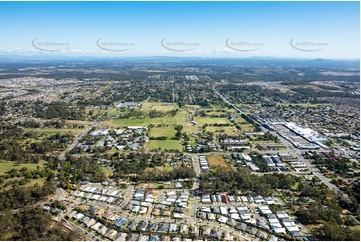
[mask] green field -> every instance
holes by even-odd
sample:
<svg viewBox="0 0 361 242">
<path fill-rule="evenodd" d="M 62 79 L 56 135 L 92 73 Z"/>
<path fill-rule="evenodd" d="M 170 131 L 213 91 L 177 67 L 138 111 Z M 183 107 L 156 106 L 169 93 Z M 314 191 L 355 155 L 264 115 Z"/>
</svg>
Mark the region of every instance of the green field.
<svg viewBox="0 0 361 242">
<path fill-rule="evenodd" d="M 210 131 L 214 133 L 229 133 L 237 132 L 238 130 L 235 128 L 231 126 L 223 127 L 211 126 L 207 126 L 206 129 L 206 131 Z M 221 130 L 225 130 L 222 132 L 221 131 Z"/>
<path fill-rule="evenodd" d="M 27 132 L 31 132 L 32 131 L 38 133 L 42 133 L 52 135 L 59 133 L 64 134 L 70 132 L 74 134 L 78 134 L 82 133 L 85 129 L 67 128 L 44 128 L 38 129 L 28 128 L 23 129 Z"/>
<path fill-rule="evenodd" d="M 108 112 L 108 114 L 113 115 L 119 115 L 120 112 L 119 111 L 117 108 L 112 108 L 106 112 Z"/>
<path fill-rule="evenodd" d="M 187 112 L 183 110 L 178 112 L 174 117 L 170 116 L 155 118 L 134 119 L 114 119 L 112 122 L 113 124 L 124 127 L 127 126 L 147 126 L 151 124 L 157 124 L 178 125 L 182 125 L 187 123 L 186 118 L 186 116 Z"/>
<path fill-rule="evenodd" d="M 199 109 L 202 107 L 199 105 L 187 105 L 189 104 L 185 105 L 186 109 Z"/>
<path fill-rule="evenodd" d="M 151 140 L 148 144 L 146 148 L 149 150 L 153 150 L 158 149 L 165 150 L 165 149 L 169 150 L 174 149 L 172 150 L 177 150 L 181 151 L 182 149 L 182 145 L 181 145 L 179 140 Z"/>
<path fill-rule="evenodd" d="M 25 184 L 24 187 L 29 187 L 34 185 L 37 184 L 40 186 L 43 186 L 44 182 L 45 184 L 46 178 L 39 178 L 37 179 L 31 179 L 29 183 Z"/>
<path fill-rule="evenodd" d="M 160 137 L 164 136 L 168 138 L 171 138 L 175 136 L 176 132 L 174 126 L 168 126 L 164 127 L 157 127 L 151 128 L 150 133 L 150 137 Z"/>
<path fill-rule="evenodd" d="M 220 118 L 216 117 L 218 118 L 204 117 L 195 117 L 194 121 L 198 123 L 199 126 L 203 126 L 205 124 L 227 124 L 231 122 L 226 118 Z"/>
<path fill-rule="evenodd" d="M 19 170 L 24 167 L 28 168 L 30 170 L 36 169 L 37 166 L 41 167 L 40 168 L 44 167 L 46 163 L 45 161 L 41 162 L 38 164 L 31 163 L 21 164 L 18 165 L 13 162 L 7 162 L 1 161 L 0 164 L 0 175 L 4 174 L 12 169 L 16 169 Z"/>
<path fill-rule="evenodd" d="M 248 124 L 248 122 L 244 119 L 240 117 L 238 118 L 234 118 L 234 121 L 241 124 Z"/>
<path fill-rule="evenodd" d="M 175 104 L 171 103 L 167 103 L 149 102 L 143 102 L 141 108 L 139 108 L 143 111 L 155 110 L 158 111 L 170 111 L 176 109 L 178 106 Z"/>
<path fill-rule="evenodd" d="M 241 124 L 240 126 L 242 130 L 242 131 L 247 132 L 253 132 L 254 130 L 254 128 L 252 124 Z"/>
</svg>

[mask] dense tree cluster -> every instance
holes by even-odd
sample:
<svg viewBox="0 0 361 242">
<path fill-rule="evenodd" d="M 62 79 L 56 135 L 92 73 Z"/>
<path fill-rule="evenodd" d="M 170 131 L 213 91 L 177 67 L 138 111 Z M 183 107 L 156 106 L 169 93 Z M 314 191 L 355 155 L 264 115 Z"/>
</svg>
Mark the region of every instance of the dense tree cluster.
<svg viewBox="0 0 361 242">
<path fill-rule="evenodd" d="M 34 104 L 34 107 L 35 117 L 47 119 L 60 118 L 60 119 L 73 120 L 82 120 L 84 117 L 84 110 L 85 109 L 72 106 L 71 107 L 68 103 L 62 102 L 52 102 L 50 103 L 38 102 Z"/>
<path fill-rule="evenodd" d="M 123 178 L 130 174 L 142 174 L 146 168 L 151 167 L 160 166 L 165 164 L 165 159 L 160 155 L 154 155 L 143 153 L 131 153 L 127 154 L 115 154 L 112 158 L 112 164 L 115 170 L 113 177 L 116 178 Z"/>
<path fill-rule="evenodd" d="M 73 232 L 67 233 L 62 229 L 61 225 L 51 219 L 51 215 L 39 208 L 33 208 L 31 209 L 18 211 L 14 213 L 10 211 L 5 211 L 0 212 L 0 240 L 21 241 L 38 241 L 42 240 L 49 241 L 65 241 L 78 240 L 77 235 Z"/>
<path fill-rule="evenodd" d="M 354 223 L 350 224 L 349 220 L 348 220 L 341 216 L 343 208 L 338 204 L 342 199 L 338 199 L 318 199 L 312 203 L 308 206 L 296 212 L 295 216 L 297 216 L 301 223 L 308 225 L 309 224 L 322 224 L 313 231 L 318 239 L 322 240 L 333 241 L 343 241 L 348 240 L 355 241 L 359 241 L 360 236 L 359 231 L 353 230 L 344 225 L 354 225 L 360 223 L 355 219 Z"/>
<path fill-rule="evenodd" d="M 14 161 L 17 163 L 37 163 L 46 156 L 46 154 L 58 149 L 64 148 L 66 144 L 67 144 L 73 140 L 73 135 L 70 133 L 57 133 L 53 135 L 48 135 L 35 132 L 28 132 L 24 133 L 23 129 L 12 125 L 8 125 L 1 123 L 0 127 L 3 131 L 0 134 L 0 159 L 7 161 Z M 30 143 L 30 141 L 25 139 L 31 139 L 36 141 Z"/>
<path fill-rule="evenodd" d="M 72 183 L 77 183 L 83 180 L 87 180 L 95 182 L 101 182 L 106 180 L 106 176 L 104 172 L 101 171 L 101 167 L 98 163 L 98 157 L 95 156 L 91 157 L 79 157 L 67 156 L 66 161 L 61 164 L 59 175 L 60 186 L 66 188 Z M 58 161 L 54 159 L 53 163 L 58 163 Z"/>
<path fill-rule="evenodd" d="M 179 166 L 169 171 L 154 169 L 145 172 L 140 176 L 137 178 L 141 181 L 147 182 L 156 181 L 172 181 L 176 179 L 190 179 L 195 177 L 195 173 L 193 169 L 188 167 Z"/>
<path fill-rule="evenodd" d="M 219 169 L 213 172 L 201 174 L 200 190 L 204 192 L 211 193 L 226 191 L 230 191 L 234 193 L 238 193 L 235 191 L 240 191 L 243 193 L 252 193 L 262 195 L 270 195 L 276 189 L 290 189 L 295 183 L 299 181 L 299 178 L 291 175 L 279 174 L 276 173 L 272 174 L 267 174 L 260 176 L 253 174 L 249 171 L 241 168 L 237 171 L 233 171 L 223 170 Z"/>
<path fill-rule="evenodd" d="M 15 187 L 6 191 L 0 192 L 0 211 L 7 209 L 15 209 L 23 207 L 27 205 L 33 204 L 41 200 L 45 197 L 55 192 L 55 187 L 52 182 L 48 181 L 42 187 L 37 184 L 31 187 Z"/>
</svg>

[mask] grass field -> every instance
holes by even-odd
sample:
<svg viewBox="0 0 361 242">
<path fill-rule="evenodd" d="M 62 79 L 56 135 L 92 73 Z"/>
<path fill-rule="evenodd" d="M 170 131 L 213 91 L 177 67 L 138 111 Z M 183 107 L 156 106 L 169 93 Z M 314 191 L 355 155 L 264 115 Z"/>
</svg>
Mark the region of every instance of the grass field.
<svg viewBox="0 0 361 242">
<path fill-rule="evenodd" d="M 203 117 L 195 117 L 194 121 L 198 123 L 199 126 L 203 126 L 205 124 L 227 124 L 231 122 L 226 118 L 219 118 Z"/>
<path fill-rule="evenodd" d="M 190 133 L 190 132 L 194 133 L 198 133 L 199 131 L 197 127 L 197 126 L 187 123 L 188 124 L 183 125 L 183 129 L 182 132 Z"/>
<path fill-rule="evenodd" d="M 45 166 L 46 162 L 40 162 L 39 164 L 35 164 L 31 163 L 23 164 L 18 165 L 13 162 L 8 162 L 0 161 L 0 175 L 3 174 L 7 173 L 5 172 L 12 170 L 10 169 L 15 169 L 19 170 L 24 167 L 28 168 L 30 170 L 36 169 L 37 165 L 38 166 L 41 168 Z"/>
<path fill-rule="evenodd" d="M 360 231 L 360 225 L 357 225 L 353 226 L 347 226 L 352 230 Z"/>
<path fill-rule="evenodd" d="M 237 129 L 231 126 L 225 127 L 208 126 L 206 128 L 207 131 L 210 131 L 214 133 L 226 133 L 228 134 L 233 133 L 238 131 Z M 220 131 L 223 130 L 225 131 Z"/>
<path fill-rule="evenodd" d="M 106 112 L 108 112 L 108 114 L 113 115 L 118 115 L 120 113 L 118 109 L 116 108 L 112 108 Z"/>
<path fill-rule="evenodd" d="M 242 130 L 242 131 L 249 132 L 253 132 L 254 130 L 254 128 L 252 124 L 241 124 L 240 126 Z"/>
<path fill-rule="evenodd" d="M 27 132 L 33 131 L 34 132 L 47 134 L 52 135 L 59 133 L 65 134 L 66 133 L 70 132 L 76 135 L 79 134 L 80 134 L 86 129 L 79 129 L 73 128 L 75 129 L 67 128 L 57 128 L 59 129 L 53 128 L 44 128 L 40 129 L 28 128 L 23 129 Z"/>
<path fill-rule="evenodd" d="M 146 148 L 146 149 L 150 150 L 154 150 L 160 148 L 161 150 L 165 150 L 165 149 L 169 150 L 174 149 L 172 150 L 177 150 L 181 151 L 182 149 L 182 145 L 181 145 L 179 140 L 151 140 L 148 144 Z"/>
<path fill-rule="evenodd" d="M 199 105 L 185 105 L 185 108 L 188 109 L 199 109 L 202 107 Z"/>
<path fill-rule="evenodd" d="M 240 117 L 238 118 L 234 118 L 234 121 L 237 123 L 244 124 L 248 124 L 248 122 L 244 119 Z"/>
<path fill-rule="evenodd" d="M 142 105 L 141 110 L 144 111 L 154 110 L 159 111 L 170 111 L 176 109 L 178 106 L 176 104 L 168 103 L 148 102 L 143 102 Z"/>
<path fill-rule="evenodd" d="M 31 179 L 31 181 L 23 186 L 25 187 L 29 187 L 35 185 L 36 183 L 40 186 L 43 186 L 44 182 L 45 184 L 46 178 L 39 178 L 37 179 Z"/>
<path fill-rule="evenodd" d="M 150 137 L 160 137 L 164 136 L 168 138 L 171 138 L 175 136 L 176 132 L 174 128 L 174 126 L 167 126 L 165 127 L 157 127 L 151 128 L 150 133 Z"/>
<path fill-rule="evenodd" d="M 157 124 L 178 125 L 182 125 L 187 123 L 186 118 L 186 116 L 187 112 L 183 110 L 178 112 L 174 117 L 170 116 L 155 118 L 134 119 L 115 119 L 111 122 L 114 124 L 122 127 L 129 126 L 147 126 L 150 124 Z"/>
<path fill-rule="evenodd" d="M 77 120 L 66 120 L 66 124 L 77 124 L 90 125 L 93 123 L 89 121 Z"/>
<path fill-rule="evenodd" d="M 41 186 L 45 183 L 46 179 L 47 178 L 40 178 L 36 179 L 31 179 L 30 182 L 24 185 L 20 186 L 21 187 L 30 187 L 36 184 L 36 183 L 40 186 Z M 13 177 L 15 178 L 10 178 L 5 180 L 5 183 L 9 182 L 18 181 L 23 179 L 23 177 Z M 13 186 L 11 185 L 4 187 L 0 190 L 3 191 L 5 191 L 11 189 L 12 189 Z"/>
<path fill-rule="evenodd" d="M 213 154 L 207 157 L 207 159 L 208 163 L 211 169 L 212 168 L 216 168 L 218 167 L 227 169 L 229 168 L 222 156 L 223 155 L 217 154 Z"/>
</svg>

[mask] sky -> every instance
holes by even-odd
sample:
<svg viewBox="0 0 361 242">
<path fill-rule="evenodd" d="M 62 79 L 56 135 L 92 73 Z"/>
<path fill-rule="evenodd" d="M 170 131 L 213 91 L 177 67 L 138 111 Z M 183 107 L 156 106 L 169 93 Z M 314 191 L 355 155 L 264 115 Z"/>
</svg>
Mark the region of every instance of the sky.
<svg viewBox="0 0 361 242">
<path fill-rule="evenodd" d="M 251 57 L 312 58 L 359 59 L 360 51 L 360 2 L 354 2 L 0 2 L 0 55 L 35 55 L 106 56 L 179 56 L 222 57 Z"/>
</svg>

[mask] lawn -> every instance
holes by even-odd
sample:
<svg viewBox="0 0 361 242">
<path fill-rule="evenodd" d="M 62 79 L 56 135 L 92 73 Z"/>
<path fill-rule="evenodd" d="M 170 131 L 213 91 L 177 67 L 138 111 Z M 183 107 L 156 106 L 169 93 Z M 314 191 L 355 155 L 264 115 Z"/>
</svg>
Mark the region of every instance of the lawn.
<svg viewBox="0 0 361 242">
<path fill-rule="evenodd" d="M 182 145 L 181 145 L 179 140 L 151 140 L 148 144 L 146 148 L 149 150 L 153 150 L 158 149 L 165 150 L 165 149 L 169 150 L 174 149 L 172 150 L 177 150 L 181 151 L 182 149 Z"/>
<path fill-rule="evenodd" d="M 229 168 L 221 154 L 213 154 L 209 156 L 207 156 L 207 160 L 210 167 L 211 168 L 216 168 L 218 167 L 227 169 Z"/>
<path fill-rule="evenodd" d="M 164 136 L 168 138 L 169 139 L 175 136 L 176 132 L 174 126 L 168 126 L 164 127 L 155 127 L 151 128 L 149 137 L 160 137 Z"/>
<path fill-rule="evenodd" d="M 0 164 L 0 175 L 4 174 L 8 171 L 9 171 L 14 168 L 18 170 L 19 170 L 24 167 L 28 168 L 30 170 L 36 169 L 37 166 L 41 167 L 40 168 L 44 167 L 46 163 L 45 161 L 41 162 L 39 162 L 39 164 L 30 163 L 22 164 L 18 164 L 20 165 L 13 163 L 15 162 L 7 162 L 1 161 Z"/>
<path fill-rule="evenodd" d="M 230 123 L 228 119 L 226 118 L 220 118 L 216 117 L 218 118 L 204 117 L 195 117 L 194 121 L 198 123 L 199 126 L 203 126 L 205 124 L 226 124 Z"/>
<path fill-rule="evenodd" d="M 143 102 L 141 108 L 142 111 L 156 110 L 157 111 L 171 111 L 177 108 L 178 106 L 175 104 L 169 103 L 151 102 Z"/>
<path fill-rule="evenodd" d="M 223 127 L 211 126 L 207 126 L 206 129 L 208 131 L 210 131 L 214 133 L 233 133 L 237 131 L 238 131 L 238 130 L 231 126 Z M 220 131 L 223 130 L 225 131 Z"/>
</svg>

